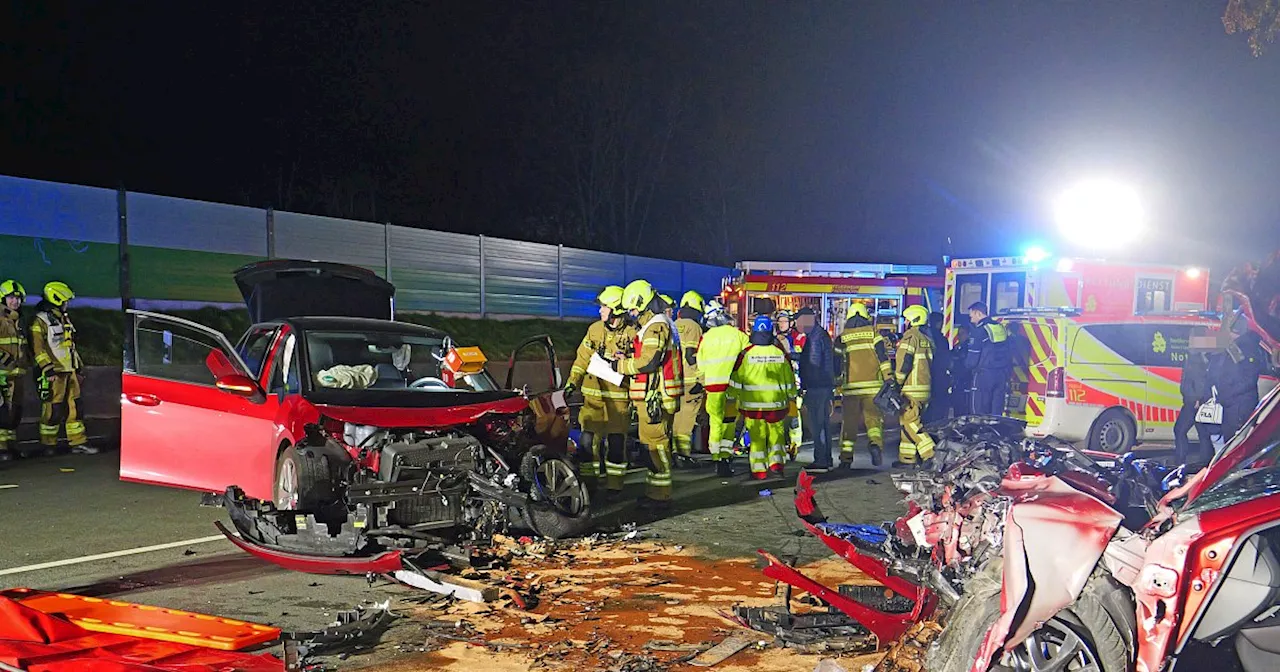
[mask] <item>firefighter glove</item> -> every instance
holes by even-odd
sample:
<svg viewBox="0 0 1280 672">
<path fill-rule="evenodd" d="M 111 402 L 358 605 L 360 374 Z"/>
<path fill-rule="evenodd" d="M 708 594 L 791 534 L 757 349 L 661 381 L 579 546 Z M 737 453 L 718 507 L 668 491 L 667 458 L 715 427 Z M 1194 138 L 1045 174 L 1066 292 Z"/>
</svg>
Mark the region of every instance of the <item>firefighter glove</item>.
<svg viewBox="0 0 1280 672">
<path fill-rule="evenodd" d="M 579 385 L 573 382 L 569 382 L 565 384 L 564 389 L 565 396 L 568 397 L 575 395 L 579 390 Z"/>
</svg>

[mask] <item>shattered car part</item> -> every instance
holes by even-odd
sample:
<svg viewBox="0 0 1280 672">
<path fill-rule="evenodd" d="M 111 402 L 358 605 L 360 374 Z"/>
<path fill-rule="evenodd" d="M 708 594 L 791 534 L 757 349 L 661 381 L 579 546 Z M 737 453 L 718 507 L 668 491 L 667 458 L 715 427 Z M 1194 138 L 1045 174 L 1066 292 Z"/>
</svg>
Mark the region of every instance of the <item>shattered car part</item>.
<svg viewBox="0 0 1280 672">
<path fill-rule="evenodd" d="M 337 612 L 335 620 L 322 630 L 309 632 L 289 632 L 285 636 L 300 659 L 318 655 L 332 654 L 375 644 L 396 617 L 391 611 L 389 600 L 379 603 L 363 603 L 350 610 Z"/>
<path fill-rule="evenodd" d="M 689 665 L 696 667 L 713 667 L 741 651 L 751 646 L 756 642 L 756 638 L 750 632 L 739 632 L 731 635 L 727 638 L 689 661 Z"/>
</svg>

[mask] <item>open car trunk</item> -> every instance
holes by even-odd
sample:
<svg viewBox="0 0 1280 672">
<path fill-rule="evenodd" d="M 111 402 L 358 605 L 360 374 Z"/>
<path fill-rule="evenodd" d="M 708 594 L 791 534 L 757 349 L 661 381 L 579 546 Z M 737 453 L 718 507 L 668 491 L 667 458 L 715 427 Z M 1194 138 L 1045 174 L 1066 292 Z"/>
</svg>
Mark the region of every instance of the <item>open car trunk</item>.
<svg viewBox="0 0 1280 672">
<path fill-rule="evenodd" d="M 317 316 L 358 317 L 390 320 L 393 316 L 394 286 L 367 269 L 338 263 L 294 260 L 270 260 L 247 265 L 236 271 L 235 280 L 247 306 L 251 322 L 255 324 L 290 317 Z"/>
</svg>

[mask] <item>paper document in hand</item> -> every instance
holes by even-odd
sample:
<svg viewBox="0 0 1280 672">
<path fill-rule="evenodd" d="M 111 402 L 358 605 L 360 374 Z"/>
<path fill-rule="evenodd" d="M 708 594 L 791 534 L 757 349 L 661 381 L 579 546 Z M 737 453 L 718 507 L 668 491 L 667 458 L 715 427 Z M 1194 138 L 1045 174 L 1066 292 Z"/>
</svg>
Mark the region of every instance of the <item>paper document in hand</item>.
<svg viewBox="0 0 1280 672">
<path fill-rule="evenodd" d="M 596 377 L 615 386 L 621 386 L 624 380 L 624 376 L 613 369 L 610 364 L 597 353 L 593 353 L 592 357 L 588 365 L 587 373 Z"/>
</svg>

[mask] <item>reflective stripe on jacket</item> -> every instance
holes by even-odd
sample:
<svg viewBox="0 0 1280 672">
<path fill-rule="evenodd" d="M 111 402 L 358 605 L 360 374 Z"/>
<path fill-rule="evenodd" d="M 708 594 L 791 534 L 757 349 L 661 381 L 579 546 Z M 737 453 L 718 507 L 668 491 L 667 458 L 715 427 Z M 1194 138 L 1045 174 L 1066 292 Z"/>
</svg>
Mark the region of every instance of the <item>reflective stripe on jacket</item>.
<svg viewBox="0 0 1280 672">
<path fill-rule="evenodd" d="M 617 352 L 627 353 L 633 345 L 634 329 L 625 325 L 616 329 L 611 329 L 602 321 L 597 321 L 590 325 L 584 338 L 577 349 L 576 358 L 570 372 L 569 383 L 579 387 L 584 397 L 590 397 L 610 400 L 627 401 L 629 397 L 626 387 L 615 386 L 594 376 L 586 374 L 586 370 L 593 354 L 598 354 L 607 359 L 614 357 Z"/>
<path fill-rule="evenodd" d="M 931 388 L 931 366 L 933 355 L 933 343 L 918 327 L 911 327 L 903 336 L 898 344 L 896 352 L 896 378 L 906 396 L 914 400 L 921 401 L 929 399 Z"/>
<path fill-rule="evenodd" d="M 53 371 L 59 373 L 68 373 L 77 371 L 82 368 L 82 363 L 75 346 L 74 339 L 75 329 L 65 312 L 46 304 L 35 316 L 31 325 L 31 339 L 35 368 L 42 369 L 51 366 Z"/>
<path fill-rule="evenodd" d="M 704 334 L 697 351 L 698 372 L 702 379 L 705 389 L 709 392 L 724 392 L 728 387 L 731 373 L 738 357 L 749 344 L 749 337 L 734 325 L 723 325 L 709 330 Z"/>
<path fill-rule="evenodd" d="M 25 373 L 26 368 L 30 365 L 26 333 L 21 322 L 20 312 L 2 308 L 0 312 L 0 369 L 10 374 L 18 374 Z"/>
<path fill-rule="evenodd" d="M 727 398 L 735 400 L 739 409 L 746 411 L 775 411 L 786 410 L 796 395 L 795 376 L 787 354 L 775 345 L 756 346 L 751 344 L 739 356 L 731 374 Z"/>
<path fill-rule="evenodd" d="M 634 356 L 618 361 L 617 371 L 632 376 L 629 388 L 631 401 L 636 402 L 645 402 L 651 372 L 658 374 L 662 380 L 659 388 L 666 399 L 674 400 L 683 395 L 683 378 L 682 359 L 675 355 L 672 324 L 663 316 L 646 313 L 642 317 L 644 325 L 633 341 Z M 675 404 L 664 404 L 669 408 Z"/>
<path fill-rule="evenodd" d="M 701 325 L 692 319 L 682 318 L 675 321 L 675 325 L 681 350 L 679 355 L 683 360 L 683 371 L 684 387 L 686 392 L 698 382 L 698 365 L 696 353 L 704 335 Z"/>
<path fill-rule="evenodd" d="M 843 355 L 845 362 L 845 382 L 841 392 L 846 395 L 877 394 L 883 381 L 891 376 L 892 366 L 887 353 L 888 345 L 883 336 L 874 325 L 869 324 L 845 329 L 839 337 L 837 348 Z"/>
<path fill-rule="evenodd" d="M 966 367 L 975 373 L 990 372 L 1004 372 L 1012 367 L 1012 362 L 1008 332 L 1004 325 L 987 317 L 982 320 L 973 330 L 969 346 Z"/>
</svg>

